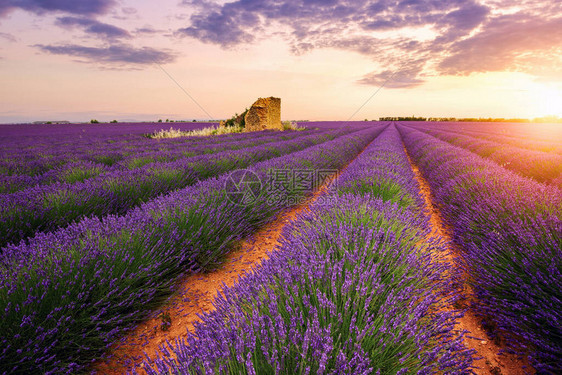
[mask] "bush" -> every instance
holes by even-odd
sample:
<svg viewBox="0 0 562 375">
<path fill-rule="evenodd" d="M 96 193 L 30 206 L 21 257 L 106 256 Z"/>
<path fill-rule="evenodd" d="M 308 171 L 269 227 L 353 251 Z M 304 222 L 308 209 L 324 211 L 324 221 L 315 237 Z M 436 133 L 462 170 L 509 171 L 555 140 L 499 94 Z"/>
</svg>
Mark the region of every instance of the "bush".
<svg viewBox="0 0 562 375">
<path fill-rule="evenodd" d="M 161 139 L 166 138 L 173 138 L 191 136 L 204 136 L 219 135 L 235 133 L 241 133 L 244 129 L 238 126 L 222 127 L 211 126 L 205 128 L 189 131 L 182 131 L 179 129 L 170 128 L 169 130 L 160 130 L 146 136 L 149 138 Z"/>
<path fill-rule="evenodd" d="M 242 112 L 239 116 L 237 112 L 233 117 L 225 121 L 225 127 L 236 127 L 245 128 L 245 117 L 248 111 L 247 107 L 244 112 Z"/>
<path fill-rule="evenodd" d="M 288 130 L 301 131 L 307 129 L 304 127 L 299 126 L 297 122 L 293 121 L 284 121 L 282 122 L 283 128 L 283 130 Z"/>
<path fill-rule="evenodd" d="M 95 124 L 99 123 L 99 121 L 95 119 L 91 119 L 90 122 L 90 123 Z"/>
</svg>

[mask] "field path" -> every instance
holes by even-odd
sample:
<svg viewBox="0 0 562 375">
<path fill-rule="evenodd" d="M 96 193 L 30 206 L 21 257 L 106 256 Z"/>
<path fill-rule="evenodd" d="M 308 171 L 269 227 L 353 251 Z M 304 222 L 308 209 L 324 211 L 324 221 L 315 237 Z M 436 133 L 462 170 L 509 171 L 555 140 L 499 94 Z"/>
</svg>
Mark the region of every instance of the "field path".
<svg viewBox="0 0 562 375">
<path fill-rule="evenodd" d="M 280 243 L 282 231 L 285 226 L 296 218 L 298 214 L 309 207 L 324 192 L 326 188 L 337 176 L 336 174 L 327 179 L 322 187 L 304 200 L 301 204 L 285 209 L 275 220 L 269 223 L 241 243 L 240 247 L 227 254 L 226 260 L 220 268 L 213 272 L 188 275 L 180 280 L 175 293 L 161 309 L 152 313 L 150 318 L 140 324 L 130 333 L 110 348 L 111 357 L 107 359 L 95 362 L 91 370 L 98 374 L 117 375 L 125 374 L 134 368 L 142 374 L 142 363 L 145 358 L 145 353 L 155 359 L 157 353 L 161 353 L 160 347 L 168 341 L 172 342 L 187 336 L 187 331 L 192 331 L 195 323 L 201 320 L 197 315 L 213 310 L 213 301 L 222 290 L 224 286 L 231 286 L 241 277 L 269 257 L 269 253 L 274 250 Z M 341 169 L 340 173 L 361 154 L 370 145 L 367 145 L 353 160 Z"/>
<path fill-rule="evenodd" d="M 451 306 L 451 309 L 461 309 L 466 310 L 464 316 L 457 320 L 456 332 L 469 331 L 464 337 L 464 344 L 467 348 L 476 350 L 474 373 L 478 374 L 509 375 L 522 375 L 528 373 L 531 368 L 525 362 L 510 354 L 499 354 L 504 347 L 488 338 L 481 321 L 470 308 L 470 300 L 475 298 L 469 285 L 464 282 L 462 293 L 461 306 Z M 446 260 L 454 265 L 457 263 L 456 258 L 460 256 L 460 251 L 454 244 L 452 240 L 452 228 L 448 226 L 434 201 L 429 185 L 411 158 L 405 146 L 404 148 L 407 156 L 418 183 L 430 216 L 432 231 L 431 236 L 440 237 L 446 241 L 447 251 Z M 525 372 L 524 366 L 527 366 L 527 372 Z"/>
</svg>

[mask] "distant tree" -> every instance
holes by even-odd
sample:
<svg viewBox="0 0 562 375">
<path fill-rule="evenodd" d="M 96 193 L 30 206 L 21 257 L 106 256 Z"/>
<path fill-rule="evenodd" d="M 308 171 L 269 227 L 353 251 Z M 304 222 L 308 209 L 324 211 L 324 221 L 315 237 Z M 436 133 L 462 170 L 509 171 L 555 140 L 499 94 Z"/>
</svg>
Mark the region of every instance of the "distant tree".
<svg viewBox="0 0 562 375">
<path fill-rule="evenodd" d="M 95 124 L 99 123 L 99 121 L 95 119 L 91 119 L 90 122 L 90 123 Z"/>
<path fill-rule="evenodd" d="M 417 117 L 413 115 L 410 117 L 383 117 L 379 118 L 379 121 L 426 121 L 427 119 L 423 117 Z"/>
<path fill-rule="evenodd" d="M 159 119 L 158 122 L 161 123 L 162 123 L 162 119 Z"/>
<path fill-rule="evenodd" d="M 552 115 L 553 116 L 546 116 L 538 118 L 534 118 L 532 122 L 539 123 L 562 123 L 562 117 L 560 117 Z M 516 122 L 514 121 L 509 121 L 512 122 Z"/>
<path fill-rule="evenodd" d="M 170 122 L 170 120 L 168 119 L 166 119 L 165 122 Z"/>
<path fill-rule="evenodd" d="M 244 128 L 245 128 L 245 117 L 249 109 L 247 107 L 243 113 L 239 115 L 236 112 L 235 115 L 229 119 L 225 121 L 225 125 L 226 127 L 237 126 Z"/>
<path fill-rule="evenodd" d="M 52 122 L 51 121 L 47 121 L 46 124 L 52 124 Z"/>
<path fill-rule="evenodd" d="M 114 119 L 115 120 L 110 121 L 110 123 L 118 123 L 118 121 Z"/>
<path fill-rule="evenodd" d="M 197 120 L 195 119 L 193 119 L 192 122 L 197 122 Z"/>
</svg>

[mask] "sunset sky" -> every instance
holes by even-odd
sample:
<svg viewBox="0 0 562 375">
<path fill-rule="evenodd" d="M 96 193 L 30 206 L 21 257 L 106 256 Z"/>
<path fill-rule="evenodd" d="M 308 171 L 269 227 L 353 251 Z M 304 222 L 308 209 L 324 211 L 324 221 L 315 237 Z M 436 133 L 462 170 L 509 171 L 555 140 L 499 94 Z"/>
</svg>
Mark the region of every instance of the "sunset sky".
<svg viewBox="0 0 562 375">
<path fill-rule="evenodd" d="M 347 120 L 386 82 L 384 86 L 352 119 L 359 120 L 388 116 L 521 117 L 562 116 L 562 3 L 558 0 L 447 0 L 361 1 L 321 0 L 257 1 L 170 0 L 150 1 L 114 0 L 1 0 L 0 8 L 0 123 L 46 120 L 133 120 L 226 118 L 241 111 L 259 97 L 270 96 L 282 97 L 282 119 Z M 198 102 L 201 108 L 177 86 L 174 80 Z"/>
</svg>

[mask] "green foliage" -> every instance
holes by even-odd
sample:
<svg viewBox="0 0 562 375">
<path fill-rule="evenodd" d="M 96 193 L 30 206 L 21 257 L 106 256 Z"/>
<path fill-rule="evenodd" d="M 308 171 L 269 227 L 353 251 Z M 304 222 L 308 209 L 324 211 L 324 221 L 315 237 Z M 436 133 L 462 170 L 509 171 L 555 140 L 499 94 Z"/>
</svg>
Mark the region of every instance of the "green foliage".
<svg viewBox="0 0 562 375">
<path fill-rule="evenodd" d="M 94 155 L 93 158 L 95 161 L 106 165 L 108 166 L 112 166 L 113 165 L 122 159 L 123 159 L 123 156 L 119 154 L 103 154 L 99 155 Z"/>
<path fill-rule="evenodd" d="M 164 331 L 168 331 L 172 323 L 172 320 L 170 314 L 167 312 L 165 312 L 160 315 L 161 321 L 161 330 Z"/>
<path fill-rule="evenodd" d="M 229 119 L 225 121 L 225 126 L 228 127 L 234 127 L 239 126 L 237 127 L 245 128 L 245 117 L 249 109 L 247 107 L 243 113 L 242 111 L 242 114 L 235 113 L 235 115 Z"/>
<path fill-rule="evenodd" d="M 137 157 L 139 158 L 134 158 L 130 160 L 127 164 L 128 169 L 137 169 L 155 161 L 153 157 Z"/>
<path fill-rule="evenodd" d="M 63 177 L 65 181 L 69 183 L 82 182 L 87 179 L 97 176 L 102 173 L 102 169 L 97 167 L 93 168 L 84 168 L 86 169 L 79 168 L 75 168 L 67 172 Z"/>
<path fill-rule="evenodd" d="M 348 193 L 354 193 L 360 195 L 368 194 L 381 199 L 384 201 L 390 201 L 396 203 L 402 207 L 411 207 L 415 205 L 415 199 L 408 193 L 397 183 L 390 180 L 373 178 L 369 180 L 359 180 L 339 189 L 339 194 Z"/>
<path fill-rule="evenodd" d="M 416 337 L 428 325 L 434 324 L 439 318 L 431 312 L 418 319 L 413 313 L 424 301 L 424 290 L 437 287 L 431 279 L 434 275 L 424 270 L 429 263 L 428 252 L 429 244 L 424 241 L 424 231 L 391 215 L 358 206 L 345 209 L 335 206 L 333 210 L 316 212 L 292 228 L 293 234 L 306 247 L 316 250 L 309 275 L 305 273 L 295 282 L 276 275 L 256 293 L 240 301 L 242 312 L 248 321 L 261 317 L 267 317 L 276 322 L 281 320 L 287 328 L 294 321 L 296 312 L 309 323 L 295 326 L 293 335 L 303 337 L 313 324 L 316 330 L 330 330 L 332 352 L 352 357 L 354 352 L 362 350 L 379 369 L 378 373 L 392 374 L 401 373 L 399 369 L 408 368 L 408 373 L 416 373 L 424 367 L 423 357 L 419 355 L 404 356 L 405 353 L 418 353 L 420 349 Z M 320 371 L 319 361 L 309 345 L 303 346 L 284 335 L 275 341 L 273 351 L 286 351 L 285 373 L 329 373 Z M 260 340 L 270 343 L 267 330 L 256 334 L 255 350 L 250 355 L 256 373 L 274 373 Z M 233 353 L 228 364 L 234 373 L 245 373 L 246 366 L 235 359 L 239 353 Z M 337 355 L 327 355 L 325 369 L 335 368 Z M 301 259 L 290 254 L 287 259 L 290 268 L 297 269 L 293 262 Z M 345 229 L 352 228 L 363 235 L 342 235 Z M 367 327 L 371 327 L 368 334 L 358 334 L 366 331 Z M 357 275 L 370 275 L 366 279 Z M 357 340 L 357 346 L 349 345 Z M 226 319 L 225 326 L 232 324 Z M 308 236 L 311 232 L 318 236 Z M 431 345 L 439 344 L 435 341 Z"/>
<path fill-rule="evenodd" d="M 205 128 L 188 131 L 182 131 L 178 129 L 171 128 L 168 130 L 163 129 L 153 133 L 144 135 L 148 138 L 158 139 L 169 138 L 173 138 L 193 136 L 206 136 L 227 134 L 236 133 L 240 133 L 244 131 L 244 129 L 240 127 L 218 127 L 213 126 Z M 185 153 L 183 154 L 187 155 L 190 153 Z"/>
<path fill-rule="evenodd" d="M 283 130 L 287 130 L 302 131 L 307 129 L 298 125 L 297 122 L 293 121 L 284 121 L 282 122 Z"/>
<path fill-rule="evenodd" d="M 90 123 L 94 124 L 98 124 L 99 122 L 99 121 L 95 119 L 91 119 L 90 122 Z"/>
</svg>

